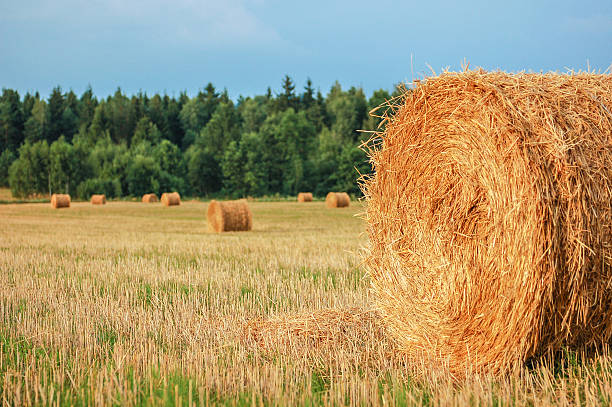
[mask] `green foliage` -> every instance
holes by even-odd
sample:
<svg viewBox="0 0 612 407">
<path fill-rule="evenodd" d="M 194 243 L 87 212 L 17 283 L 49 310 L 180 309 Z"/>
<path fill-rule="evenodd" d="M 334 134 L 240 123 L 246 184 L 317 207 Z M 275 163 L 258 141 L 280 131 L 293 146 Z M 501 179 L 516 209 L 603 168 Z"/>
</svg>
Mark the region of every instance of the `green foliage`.
<svg viewBox="0 0 612 407">
<path fill-rule="evenodd" d="M 345 145 L 342 150 L 338 163 L 336 182 L 334 189 L 346 192 L 357 196 L 360 192 L 358 184 L 356 181 L 361 175 L 370 173 L 371 168 L 366 155 L 365 152 L 357 147 L 350 145 Z"/>
<path fill-rule="evenodd" d="M 0 154 L 0 186 L 5 187 L 9 185 L 9 169 L 12 163 L 15 161 L 16 157 L 14 153 L 11 150 L 7 149 Z"/>
<path fill-rule="evenodd" d="M 142 142 L 148 142 L 152 144 L 156 144 L 160 142 L 162 138 L 162 134 L 159 130 L 156 124 L 155 124 L 147 117 L 142 117 L 138 122 L 135 128 L 134 134 L 131 140 L 131 145 L 133 146 L 138 144 Z"/>
<path fill-rule="evenodd" d="M 46 102 L 41 100 L 34 101 L 30 116 L 25 123 L 24 130 L 24 136 L 26 141 L 33 143 L 44 139 L 45 133 L 45 126 L 47 121 L 46 108 Z"/>
<path fill-rule="evenodd" d="M 52 143 L 49 149 L 49 180 L 51 192 L 64 193 L 70 193 L 70 186 L 71 176 L 74 172 L 74 168 L 76 165 L 76 158 L 73 146 L 65 141 L 63 136 Z"/>
<path fill-rule="evenodd" d="M 231 101 L 226 103 L 220 103 L 209 121 L 201 131 L 195 142 L 200 148 L 205 148 L 219 161 L 222 159 L 225 149 L 231 141 L 236 141 L 239 137 L 239 117 Z"/>
<path fill-rule="evenodd" d="M 264 161 L 264 157 L 265 153 L 263 144 L 258 133 L 251 132 L 244 134 L 239 142 L 232 141 L 228 147 L 224 156 L 222 163 L 224 190 L 226 194 L 233 197 L 254 196 L 261 196 L 268 192 L 265 184 L 267 167 Z"/>
<path fill-rule="evenodd" d="M 347 92 L 342 91 L 340 84 L 337 81 L 330 91 L 326 102 L 327 112 L 330 118 L 331 124 L 330 129 L 340 135 L 343 139 L 353 142 L 357 141 L 358 137 L 356 130 L 361 129 L 365 118 L 367 117 L 367 103 L 362 90 L 353 87 Z"/>
<path fill-rule="evenodd" d="M 16 151 L 22 141 L 22 135 L 24 127 L 24 116 L 18 92 L 8 89 L 3 89 L 2 95 L 0 98 L 0 140 L 2 149 L 11 149 L 12 151 Z"/>
<path fill-rule="evenodd" d="M 257 132 L 267 117 L 266 104 L 266 99 L 262 96 L 257 96 L 254 98 L 248 98 L 241 103 L 238 107 L 238 111 L 242 118 L 242 132 L 244 133 Z"/>
<path fill-rule="evenodd" d="M 148 157 L 140 155 L 135 155 L 127 168 L 126 181 L 127 181 L 128 193 L 133 196 L 142 196 L 143 194 L 152 192 L 156 193 L 160 193 L 160 185 L 159 181 L 160 175 L 160 170 L 159 166 L 152 157 Z"/>
<path fill-rule="evenodd" d="M 187 101 L 183 106 L 179 114 L 179 119 L 185 134 L 182 141 L 182 148 L 185 150 L 194 142 L 196 137 L 212 117 L 220 101 L 219 95 L 217 94 L 213 85 L 209 83 L 204 92 L 200 92 L 197 97 Z"/>
<path fill-rule="evenodd" d="M 59 86 L 54 88 L 49 98 L 47 103 L 46 116 L 45 137 L 48 142 L 52 142 L 58 139 L 63 133 L 64 97 Z"/>
<path fill-rule="evenodd" d="M 221 187 L 221 170 L 218 163 L 214 158 L 212 154 L 205 150 L 192 145 L 186 152 L 187 174 L 187 179 L 191 189 L 192 193 L 198 196 L 206 196 L 211 193 L 219 191 Z"/>
<path fill-rule="evenodd" d="M 46 141 L 40 141 L 33 144 L 27 142 L 20 147 L 18 159 L 13 162 L 9 170 L 9 183 L 12 193 L 16 197 L 26 197 L 38 193 L 50 193 L 49 152 L 49 147 Z"/>
<path fill-rule="evenodd" d="M 342 148 L 342 141 L 340 137 L 325 127 L 317 137 L 317 145 L 311 158 L 312 164 L 315 169 L 315 174 L 316 182 L 314 191 L 315 195 L 324 196 L 328 191 L 336 190 L 338 161 Z"/>
<path fill-rule="evenodd" d="M 58 85 L 45 101 L 37 94 L 26 94 L 22 102 L 17 91 L 4 89 L 0 101 L 0 184 L 9 184 L 16 196 L 67 192 L 87 200 L 92 193 L 104 193 L 109 197 L 175 190 L 185 194 L 204 196 L 220 193 L 227 196 L 293 195 L 300 191 L 312 191 L 320 197 L 331 190 L 342 190 L 359 195 L 356 180 L 360 172 L 370 171 L 364 154 L 358 147 L 368 133 L 357 133 L 358 129 L 375 130 L 380 119 L 367 117 L 367 112 L 395 95 L 379 89 L 367 100 L 362 90 L 353 87 L 346 91 L 336 82 L 325 98 L 308 79 L 302 93 L 297 92 L 293 79 L 286 74 L 277 97 L 270 87 L 264 95 L 238 99 L 235 105 L 225 91 L 219 93 L 210 83 L 193 98 L 182 92 L 178 98 L 157 94 L 150 97 L 142 92 L 128 97 L 119 89 L 111 96 L 98 101 L 90 87 L 79 98 L 71 91 L 64 93 Z"/>
<path fill-rule="evenodd" d="M 90 198 L 92 194 L 105 194 L 107 198 L 121 197 L 121 184 L 117 179 L 103 178 L 90 178 L 78 184 L 77 191 L 77 197 L 83 200 L 86 200 Z"/>
</svg>

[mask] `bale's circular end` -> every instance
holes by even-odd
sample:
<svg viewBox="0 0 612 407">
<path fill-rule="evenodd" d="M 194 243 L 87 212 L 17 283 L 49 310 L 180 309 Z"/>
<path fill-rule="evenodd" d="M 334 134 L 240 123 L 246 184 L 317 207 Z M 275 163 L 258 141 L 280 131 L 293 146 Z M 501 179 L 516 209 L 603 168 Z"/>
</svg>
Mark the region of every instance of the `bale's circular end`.
<svg viewBox="0 0 612 407">
<path fill-rule="evenodd" d="M 329 192 L 326 197 L 326 207 L 331 208 L 337 208 L 348 207 L 350 204 L 350 199 L 349 195 L 345 192 Z"/>
<path fill-rule="evenodd" d="M 181 201 L 181 200 L 180 196 L 178 192 L 173 192 L 171 193 L 163 193 L 161 199 L 161 203 L 166 206 L 176 206 L 180 205 Z"/>
<path fill-rule="evenodd" d="M 145 203 L 153 203 L 158 202 L 158 198 L 156 194 L 152 193 L 148 193 L 150 194 L 144 194 L 142 198 L 142 202 Z"/>
<path fill-rule="evenodd" d="M 57 209 L 62 208 L 66 208 L 70 207 L 71 202 L 71 198 L 70 195 L 66 194 L 52 194 L 51 199 L 51 205 L 52 207 Z"/>
<path fill-rule="evenodd" d="M 96 205 L 102 205 L 106 204 L 106 198 L 104 194 L 95 194 L 91 196 L 91 204 Z"/>
<path fill-rule="evenodd" d="M 207 211 L 207 217 L 209 228 L 214 232 L 237 231 L 250 231 L 252 228 L 252 214 L 247 202 L 244 198 L 239 200 L 219 202 L 221 201 L 212 200 L 209 205 Z"/>
<path fill-rule="evenodd" d="M 468 72 L 431 78 L 406 94 L 387 121 L 380 146 L 370 153 L 375 173 L 364 185 L 370 252 L 366 262 L 376 300 L 391 333 L 409 358 L 447 367 L 457 378 L 471 372 L 502 373 L 533 356 L 565 346 L 574 347 L 609 342 L 612 332 L 612 268 L 611 264 L 612 184 L 612 78 L 608 75 L 512 75 L 501 73 Z"/>
<path fill-rule="evenodd" d="M 297 201 L 300 202 L 311 202 L 313 201 L 313 197 L 312 193 L 308 192 L 300 192 L 299 194 L 298 192 Z"/>
</svg>

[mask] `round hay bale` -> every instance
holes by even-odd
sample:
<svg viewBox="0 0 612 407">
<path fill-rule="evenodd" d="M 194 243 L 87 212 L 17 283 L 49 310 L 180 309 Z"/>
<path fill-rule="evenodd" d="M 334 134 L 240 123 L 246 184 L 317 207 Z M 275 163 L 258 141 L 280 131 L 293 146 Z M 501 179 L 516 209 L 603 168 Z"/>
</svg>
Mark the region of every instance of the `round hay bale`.
<svg viewBox="0 0 612 407">
<path fill-rule="evenodd" d="M 106 204 L 106 198 L 104 194 L 95 194 L 91 196 L 91 204 L 96 205 L 102 205 Z"/>
<path fill-rule="evenodd" d="M 499 374 L 522 364 L 528 358 L 556 351 L 561 347 L 577 348 L 609 342 L 612 330 L 612 75 L 511 74 L 470 71 L 461 73 L 448 73 L 423 81 L 397 101 L 393 116 L 386 116 L 385 131 L 375 137 L 370 154 L 375 173 L 362 185 L 367 204 L 366 218 L 371 249 L 366 260 L 375 298 L 389 329 L 408 357 L 447 367 L 456 378 L 471 372 Z"/>
<path fill-rule="evenodd" d="M 51 199 L 51 205 L 52 207 L 57 209 L 62 208 L 66 208 L 70 207 L 71 200 L 70 195 L 66 194 L 52 194 Z"/>
<path fill-rule="evenodd" d="M 300 202 L 311 202 L 313 201 L 313 197 L 312 193 L 308 192 L 300 192 L 299 194 L 298 192 L 297 201 Z"/>
<path fill-rule="evenodd" d="M 221 201 L 212 200 L 209 205 L 207 211 L 207 216 L 209 227 L 213 232 L 236 231 L 250 231 L 252 228 L 252 215 L 246 199 L 231 201 Z"/>
<path fill-rule="evenodd" d="M 350 198 L 348 194 L 344 192 L 329 192 L 326 197 L 326 206 L 329 208 L 337 208 L 348 207 L 350 203 Z"/>
<path fill-rule="evenodd" d="M 142 198 L 142 202 L 145 203 L 153 203 L 158 202 L 158 200 L 157 195 L 153 193 L 148 193 L 150 194 L 144 194 Z"/>
<path fill-rule="evenodd" d="M 180 201 L 180 196 L 178 192 L 173 192 L 171 193 L 163 193 L 161 197 L 161 203 L 166 206 L 175 206 L 180 205 L 181 199 Z"/>
</svg>

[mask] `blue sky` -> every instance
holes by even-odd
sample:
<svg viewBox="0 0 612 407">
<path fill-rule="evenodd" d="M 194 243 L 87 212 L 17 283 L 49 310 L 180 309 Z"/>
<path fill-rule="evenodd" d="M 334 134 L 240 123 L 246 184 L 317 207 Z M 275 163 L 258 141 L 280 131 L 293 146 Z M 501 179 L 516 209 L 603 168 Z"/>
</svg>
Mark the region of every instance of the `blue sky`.
<svg viewBox="0 0 612 407">
<path fill-rule="evenodd" d="M 16 89 L 21 92 L 37 90 L 46 96 L 56 84 L 81 94 L 89 83 L 97 96 L 107 96 L 119 86 L 129 95 L 142 90 L 149 93 L 162 92 L 175 95 L 184 90 L 193 95 L 209 81 L 219 88 L 227 88 L 231 96 L 263 94 L 268 86 L 278 92 L 282 76 L 289 74 L 301 90 L 308 76 L 325 94 L 336 79 L 344 86 L 362 86 L 368 95 L 377 88 L 391 89 L 395 83 L 430 74 L 430 65 L 436 72 L 446 67 L 458 70 L 464 58 L 473 66 L 510 71 L 564 71 L 568 68 L 606 70 L 612 63 L 612 1 L 448 1 L 379 1 L 198 0 L 18 0 L 0 0 L 0 86 Z"/>
</svg>

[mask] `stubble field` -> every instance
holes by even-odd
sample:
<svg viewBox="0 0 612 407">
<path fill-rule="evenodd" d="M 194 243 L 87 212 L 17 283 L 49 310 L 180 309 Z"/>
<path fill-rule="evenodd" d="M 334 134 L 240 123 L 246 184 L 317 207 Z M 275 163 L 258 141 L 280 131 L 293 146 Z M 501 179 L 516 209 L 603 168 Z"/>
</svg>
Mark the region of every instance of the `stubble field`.
<svg viewBox="0 0 612 407">
<path fill-rule="evenodd" d="M 323 203 L 250 202 L 255 221 L 253 232 L 216 234 L 207 231 L 206 203 L 192 201 L 170 209 L 157 204 L 112 201 L 103 207 L 74 202 L 70 209 L 53 210 L 48 204 L 0 205 L 0 395 L 3 405 L 367 405 L 560 404 L 609 405 L 612 397 L 612 368 L 608 355 L 578 359 L 571 353 L 541 365 L 534 365 L 503 379 L 473 378 L 464 383 L 415 379 L 413 366 L 407 366 L 387 336 L 368 292 L 369 283 L 361 265 L 360 250 L 368 244 L 363 221 L 357 215 L 364 208 L 357 202 L 347 209 L 326 210 Z"/>
</svg>

